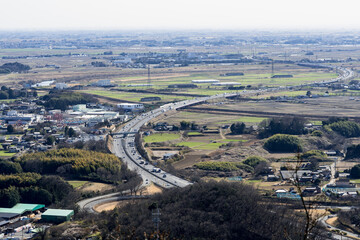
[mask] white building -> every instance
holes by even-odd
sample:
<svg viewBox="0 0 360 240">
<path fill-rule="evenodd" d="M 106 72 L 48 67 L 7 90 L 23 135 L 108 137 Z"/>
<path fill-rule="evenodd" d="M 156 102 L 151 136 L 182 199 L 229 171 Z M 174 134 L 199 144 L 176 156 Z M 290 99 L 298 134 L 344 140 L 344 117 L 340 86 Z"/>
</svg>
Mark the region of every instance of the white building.
<svg viewBox="0 0 360 240">
<path fill-rule="evenodd" d="M 45 81 L 38 83 L 37 83 L 33 85 L 30 86 L 32 87 L 47 87 L 51 85 L 56 81 L 52 80 L 50 81 Z"/>
<path fill-rule="evenodd" d="M 65 83 L 56 83 L 55 87 L 56 89 L 60 89 L 60 90 L 68 88 L 68 85 Z"/>
<path fill-rule="evenodd" d="M 241 85 L 241 83 L 235 82 L 220 82 L 222 83 L 218 82 L 220 83 L 212 83 L 213 86 L 230 86 L 237 85 Z"/>
<path fill-rule="evenodd" d="M 201 80 L 192 80 L 192 83 L 218 83 L 221 81 L 214 79 L 205 79 Z"/>
<path fill-rule="evenodd" d="M 9 111 L 8 111 L 6 115 L 9 116 L 17 116 L 18 114 L 16 110 L 11 110 Z"/>
<path fill-rule="evenodd" d="M 117 107 L 121 109 L 134 111 L 135 110 L 140 110 L 144 109 L 144 105 L 139 103 L 120 103 L 122 104 L 117 104 Z"/>
</svg>

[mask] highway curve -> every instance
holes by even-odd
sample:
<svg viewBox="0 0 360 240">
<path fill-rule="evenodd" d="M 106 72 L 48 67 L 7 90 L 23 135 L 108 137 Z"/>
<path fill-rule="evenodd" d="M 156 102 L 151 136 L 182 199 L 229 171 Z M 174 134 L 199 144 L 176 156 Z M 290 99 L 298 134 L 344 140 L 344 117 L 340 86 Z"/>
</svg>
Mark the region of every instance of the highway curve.
<svg viewBox="0 0 360 240">
<path fill-rule="evenodd" d="M 127 165 L 130 170 L 135 171 L 141 176 L 143 181 L 142 185 L 147 185 L 152 182 L 164 188 L 179 187 L 184 187 L 190 185 L 190 182 L 165 172 L 146 162 L 145 161 L 135 147 L 135 133 L 137 133 L 144 124 L 166 112 L 174 110 L 215 99 L 233 97 L 238 95 L 242 97 L 260 93 L 278 91 L 286 91 L 290 87 L 277 87 L 279 88 L 252 90 L 233 93 L 227 93 L 210 96 L 195 98 L 191 100 L 186 100 L 174 103 L 169 103 L 164 105 L 159 108 L 140 115 L 130 121 L 123 127 L 114 134 L 113 148 L 112 153 L 119 157 Z M 337 66 L 316 64 L 305 64 L 309 67 L 314 67 L 318 66 L 323 68 L 336 69 L 341 74 L 337 78 L 324 81 L 318 81 L 313 83 L 297 85 L 292 87 L 310 86 L 314 84 L 325 83 L 332 83 L 344 80 L 348 80 L 354 77 L 354 72 L 348 69 Z M 93 211 L 93 207 L 92 203 L 96 202 L 97 204 L 109 202 L 117 193 L 109 195 L 84 200 L 78 203 L 81 208 L 89 211 Z"/>
</svg>

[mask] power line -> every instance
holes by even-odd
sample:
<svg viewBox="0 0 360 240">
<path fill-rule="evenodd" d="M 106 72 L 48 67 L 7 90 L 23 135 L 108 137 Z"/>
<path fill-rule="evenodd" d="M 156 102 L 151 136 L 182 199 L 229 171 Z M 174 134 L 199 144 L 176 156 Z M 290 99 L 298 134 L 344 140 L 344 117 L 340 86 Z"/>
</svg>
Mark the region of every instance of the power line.
<svg viewBox="0 0 360 240">
<path fill-rule="evenodd" d="M 152 220 L 154 223 L 156 231 L 157 238 L 155 239 L 159 239 L 159 225 L 161 221 L 160 218 L 161 213 L 160 212 L 159 208 L 157 206 L 157 208 L 152 210 Z"/>
</svg>

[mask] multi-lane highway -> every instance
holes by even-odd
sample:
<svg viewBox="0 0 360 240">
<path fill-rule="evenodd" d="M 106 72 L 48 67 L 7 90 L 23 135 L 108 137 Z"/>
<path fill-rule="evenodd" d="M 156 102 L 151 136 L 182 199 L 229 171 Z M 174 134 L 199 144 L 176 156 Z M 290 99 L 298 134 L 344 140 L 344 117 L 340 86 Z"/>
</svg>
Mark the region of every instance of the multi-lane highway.
<svg viewBox="0 0 360 240">
<path fill-rule="evenodd" d="M 289 87 L 277 87 L 279 88 L 263 89 L 247 91 L 245 90 L 240 93 L 227 93 L 204 97 L 195 98 L 191 100 L 187 100 L 179 102 L 166 104 L 157 109 L 151 111 L 140 115 L 130 121 L 116 133 L 114 135 L 113 148 L 112 153 L 121 158 L 123 162 L 127 164 L 128 168 L 139 173 L 143 180 L 142 186 L 146 186 L 152 182 L 165 188 L 178 187 L 184 187 L 192 183 L 168 173 L 145 161 L 135 147 L 135 135 L 144 124 L 166 112 L 199 103 L 219 98 L 225 98 L 239 95 L 244 96 L 248 96 L 270 91 L 284 91 Z M 309 67 L 319 66 L 332 69 L 336 69 L 340 74 L 337 78 L 296 86 L 299 87 L 309 85 L 322 83 L 327 84 L 350 79 L 354 76 L 354 72 L 349 69 L 328 65 L 310 64 Z M 108 196 L 109 197 L 103 196 L 90 199 L 86 199 L 79 203 L 80 207 L 91 212 L 94 203 L 99 204 L 106 202 L 116 197 L 116 193 Z"/>
<path fill-rule="evenodd" d="M 184 187 L 192 183 L 177 177 L 171 174 L 167 173 L 146 161 L 142 157 L 136 149 L 135 146 L 135 134 L 145 124 L 154 118 L 166 112 L 178 109 L 187 106 L 213 99 L 223 97 L 228 97 L 235 96 L 237 93 L 225 93 L 212 96 L 199 98 L 173 103 L 166 104 L 157 109 L 140 115 L 128 122 L 121 130 L 112 136 L 114 136 L 113 147 L 113 153 L 124 161 L 127 165 L 129 169 L 138 172 L 141 176 L 145 184 L 152 182 L 165 188 L 176 187 Z"/>
</svg>

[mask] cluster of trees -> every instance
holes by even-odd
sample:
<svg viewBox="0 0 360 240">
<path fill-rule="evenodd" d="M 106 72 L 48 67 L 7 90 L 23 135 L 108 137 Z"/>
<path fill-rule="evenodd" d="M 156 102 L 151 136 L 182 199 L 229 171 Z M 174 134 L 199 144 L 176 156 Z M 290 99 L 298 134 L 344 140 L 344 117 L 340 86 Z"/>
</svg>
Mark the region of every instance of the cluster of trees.
<svg viewBox="0 0 360 240">
<path fill-rule="evenodd" d="M 12 63 L 6 63 L 1 66 L 0 67 L 0 74 L 6 74 L 14 72 L 22 73 L 20 72 L 26 72 L 31 69 L 30 66 L 26 65 L 16 62 Z"/>
<path fill-rule="evenodd" d="M 18 174 L 0 175 L 0 207 L 11 207 L 17 203 L 21 202 L 24 203 L 35 203 L 48 205 L 62 201 L 65 198 L 73 191 L 73 188 L 66 182 L 58 176 L 42 176 L 38 174 L 34 173 L 22 173 Z"/>
<path fill-rule="evenodd" d="M 358 164 L 356 165 L 350 169 L 350 177 L 354 179 L 359 179 L 360 177 L 360 164 Z"/>
<path fill-rule="evenodd" d="M 306 152 L 305 152 L 301 154 L 301 158 L 305 160 L 308 160 L 315 159 L 319 161 L 325 161 L 327 160 L 327 156 L 323 151 L 319 150 L 311 150 Z"/>
<path fill-rule="evenodd" d="M 15 99 L 21 97 L 25 98 L 26 97 L 37 97 L 37 93 L 36 90 L 33 90 L 29 91 L 25 89 L 21 90 L 16 90 L 9 88 L 5 86 L 2 86 L 1 88 L 0 95 L 0 99 Z"/>
<path fill-rule="evenodd" d="M 121 161 L 115 156 L 111 154 L 76 149 L 68 148 L 61 148 L 63 149 L 27 154 L 25 154 L 15 161 L 19 162 L 23 170 L 27 172 L 35 172 L 41 174 L 58 174 L 68 176 L 75 178 L 81 178 L 107 182 L 119 182 L 121 179 Z"/>
<path fill-rule="evenodd" d="M 356 158 L 360 158 L 360 144 L 356 145 L 353 145 L 348 147 L 347 149 L 345 158 L 346 160 Z"/>
<path fill-rule="evenodd" d="M 0 161 L 0 174 L 15 174 L 23 172 L 20 164 L 16 162 L 9 161 L 3 160 L 5 161 Z"/>
<path fill-rule="evenodd" d="M 81 104 L 85 104 L 93 102 L 97 102 L 98 101 L 91 96 L 87 95 L 86 95 L 76 92 L 54 92 L 41 97 L 42 98 L 40 99 L 44 101 L 43 105 L 48 108 L 53 109 L 58 109 L 65 110 L 71 105 Z"/>
<path fill-rule="evenodd" d="M 39 174 L 31 172 L 27 173 L 21 173 L 5 175 L 0 175 L 0 190 L 9 186 L 22 187 L 27 187 L 35 184 L 40 180 L 41 176 L 40 174 Z"/>
<path fill-rule="evenodd" d="M 240 170 L 244 170 L 248 172 L 252 172 L 253 170 L 253 168 L 248 165 L 242 163 L 236 162 L 220 162 L 208 161 L 206 162 L 200 162 L 195 164 L 194 166 L 199 169 L 203 170 L 212 171 L 218 171 L 227 172 Z"/>
<path fill-rule="evenodd" d="M 233 123 L 230 128 L 232 134 L 243 134 L 245 131 L 246 127 L 245 123 Z"/>
<path fill-rule="evenodd" d="M 243 163 L 252 167 L 253 168 L 257 167 L 259 164 L 263 163 L 267 163 L 267 160 L 259 156 L 252 156 L 248 157 L 245 161 L 244 159 Z"/>
<path fill-rule="evenodd" d="M 95 67 L 106 67 L 107 66 L 104 62 L 96 61 L 95 62 L 91 62 L 91 65 Z"/>
<path fill-rule="evenodd" d="M 129 238 L 163 239 L 246 239 L 250 240 L 261 239 L 304 239 L 305 216 L 295 213 L 290 208 L 270 202 L 264 201 L 252 186 L 245 184 L 209 181 L 211 182 L 199 182 L 185 188 L 168 190 L 161 194 L 152 196 L 147 200 L 130 204 L 110 212 L 103 212 L 100 216 L 97 225 L 103 239 L 125 239 Z M 154 224 L 152 220 L 152 212 L 157 211 L 157 207 L 161 213 L 159 231 L 154 230 Z M 323 239 L 317 228 L 311 234 L 318 239 Z M 87 224 L 93 224 L 90 216 Z"/>
<path fill-rule="evenodd" d="M 360 124 L 350 121 L 339 121 L 329 124 L 329 126 L 332 130 L 345 137 L 359 137 L 360 135 Z"/>
<path fill-rule="evenodd" d="M 267 119 L 261 122 L 259 126 L 259 136 L 262 137 L 267 137 L 271 136 L 275 134 L 288 134 L 295 135 L 306 134 L 307 132 L 305 128 L 304 129 L 306 121 L 304 118 L 296 117 L 283 117 L 281 118 L 277 118 Z"/>
<path fill-rule="evenodd" d="M 343 121 L 348 121 L 348 118 L 346 117 L 332 117 L 334 116 L 330 117 L 326 120 L 324 120 L 322 121 L 322 125 L 329 125 L 336 122 Z"/>
<path fill-rule="evenodd" d="M 264 148 L 269 151 L 272 152 L 297 152 L 302 151 L 302 146 L 300 140 L 300 139 L 295 136 L 283 134 L 276 134 L 268 139 L 264 144 Z"/>
<path fill-rule="evenodd" d="M 89 151 L 93 151 L 105 153 L 110 153 L 109 148 L 108 150 L 107 144 L 105 140 L 100 140 L 96 141 L 94 140 L 90 140 L 85 142 L 82 141 L 78 141 L 74 143 L 71 144 L 67 143 L 60 143 L 56 146 L 60 149 L 63 148 L 69 148 L 80 149 Z"/>
<path fill-rule="evenodd" d="M 196 130 L 198 129 L 198 125 L 196 124 L 194 123 L 196 122 L 181 121 L 180 124 L 180 130 Z"/>
<path fill-rule="evenodd" d="M 76 137 L 77 135 L 76 131 L 71 127 L 69 128 L 67 125 L 64 130 L 64 135 L 67 137 L 71 137 L 69 138 L 73 137 Z"/>
</svg>

